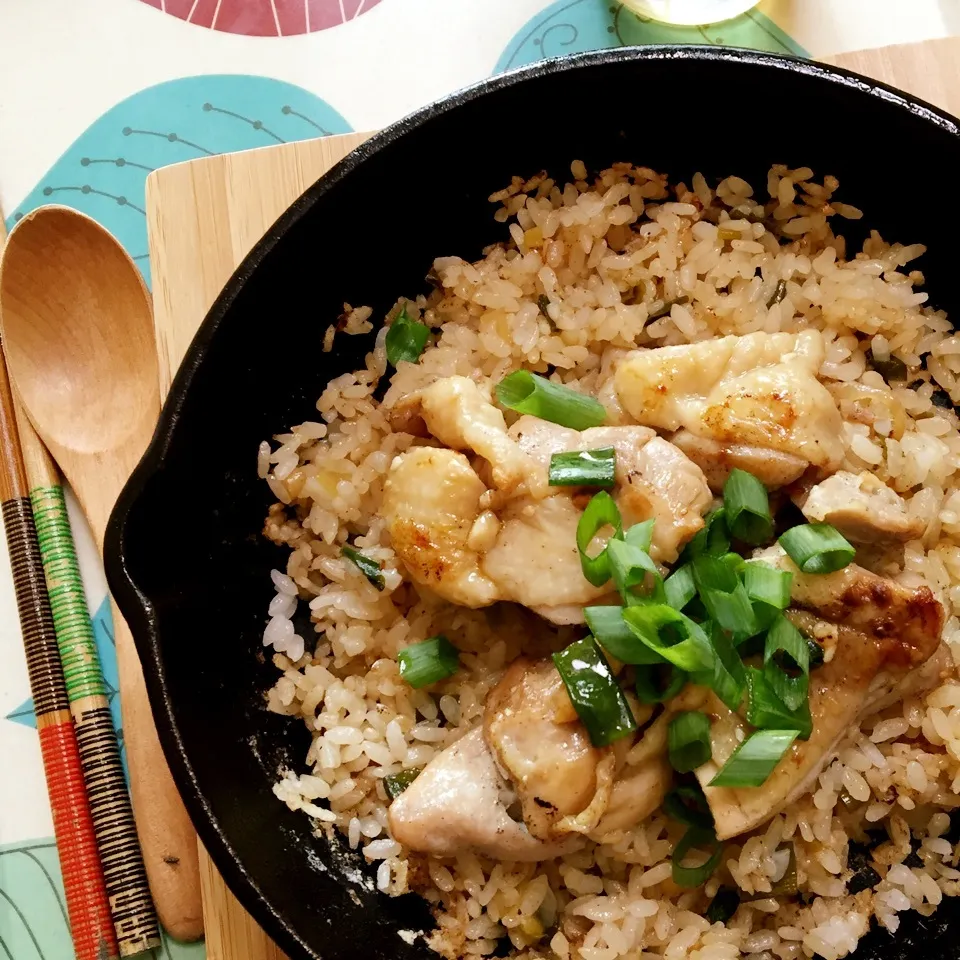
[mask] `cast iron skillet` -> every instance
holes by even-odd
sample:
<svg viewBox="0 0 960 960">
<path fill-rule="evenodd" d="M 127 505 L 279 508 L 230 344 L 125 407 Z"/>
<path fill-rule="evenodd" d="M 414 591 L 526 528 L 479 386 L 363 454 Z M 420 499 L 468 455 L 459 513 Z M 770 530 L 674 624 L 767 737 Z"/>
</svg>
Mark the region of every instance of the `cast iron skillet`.
<svg viewBox="0 0 960 960">
<path fill-rule="evenodd" d="M 203 842 L 235 894 L 290 957 L 341 960 L 430 957 L 420 937 L 411 947 L 396 932 L 430 927 L 429 913 L 416 896 L 390 900 L 374 892 L 369 872 L 355 855 L 313 837 L 306 817 L 290 812 L 270 794 L 278 764 L 301 766 L 309 741 L 302 722 L 266 713 L 261 699 L 276 673 L 261 657 L 261 637 L 272 589 L 267 571 L 283 565 L 284 553 L 259 536 L 271 496 L 254 469 L 258 442 L 316 414 L 314 404 L 328 379 L 361 365 L 371 339 L 340 336 L 333 354 L 321 353 L 322 336 L 345 302 L 370 305 L 380 318 L 399 295 L 416 296 L 435 255 L 479 256 L 484 245 L 506 235 L 486 198 L 516 174 L 531 175 L 544 167 L 563 178 L 576 157 L 593 169 L 627 159 L 687 180 L 698 169 L 712 181 L 735 172 L 762 189 L 769 164 L 807 165 L 841 179 L 841 199 L 865 209 L 867 223 L 888 238 L 930 246 L 921 263 L 934 304 L 956 311 L 956 234 L 947 185 L 960 165 L 957 120 L 892 89 L 841 70 L 757 52 L 705 47 L 651 47 L 598 52 L 547 62 L 489 80 L 428 106 L 365 143 L 308 190 L 277 222 L 236 271 L 197 334 L 167 400 L 153 443 L 128 484 L 113 514 L 106 543 L 108 581 L 134 631 L 166 756 Z M 906 919 L 895 939 L 880 931 L 857 949 L 860 959 L 905 957 L 919 943 L 930 960 L 951 957 L 960 922 L 957 907 L 947 901 L 932 919 Z M 863 229 L 849 223 L 851 240 L 860 241 Z"/>
</svg>

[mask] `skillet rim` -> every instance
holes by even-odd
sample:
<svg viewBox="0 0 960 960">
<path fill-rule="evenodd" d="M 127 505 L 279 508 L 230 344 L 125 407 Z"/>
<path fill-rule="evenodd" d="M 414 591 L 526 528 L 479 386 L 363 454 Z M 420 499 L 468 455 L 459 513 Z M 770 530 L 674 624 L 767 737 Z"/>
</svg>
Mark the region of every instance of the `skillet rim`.
<svg viewBox="0 0 960 960">
<path fill-rule="evenodd" d="M 960 120 L 924 100 L 844 68 L 787 55 L 735 47 L 685 44 L 608 48 L 543 60 L 483 79 L 436 100 L 371 136 L 312 184 L 280 216 L 237 267 L 201 323 L 172 382 L 151 442 L 125 485 L 111 513 L 104 544 L 104 566 L 109 587 L 130 626 L 142 664 L 148 694 L 164 755 L 200 840 L 233 895 L 288 956 L 321 959 L 289 923 L 243 865 L 201 791 L 177 725 L 176 710 L 169 693 L 161 656 L 158 623 L 150 598 L 139 587 L 125 557 L 126 527 L 132 510 L 161 466 L 177 432 L 186 397 L 210 345 L 224 322 L 228 322 L 233 303 L 267 255 L 294 224 L 309 213 L 315 203 L 370 158 L 431 120 L 491 92 L 513 87 L 529 79 L 606 64 L 633 61 L 704 61 L 741 63 L 822 80 L 880 99 L 960 138 Z"/>
</svg>

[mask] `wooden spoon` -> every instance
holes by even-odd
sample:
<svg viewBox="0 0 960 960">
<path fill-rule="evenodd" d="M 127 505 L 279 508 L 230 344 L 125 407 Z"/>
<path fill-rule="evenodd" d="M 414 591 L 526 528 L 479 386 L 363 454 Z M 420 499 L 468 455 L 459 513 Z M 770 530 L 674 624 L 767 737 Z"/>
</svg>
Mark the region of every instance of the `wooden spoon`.
<svg viewBox="0 0 960 960">
<path fill-rule="evenodd" d="M 111 234 L 90 218 L 67 207 L 46 206 L 26 215 L 11 232 L 0 265 L 0 320 L 8 366 L 28 416 L 75 491 L 101 550 L 110 510 L 152 436 L 160 410 L 158 370 L 149 294 L 134 263 Z M 151 890 L 163 926 L 177 939 L 190 940 L 202 937 L 203 925 L 196 837 L 163 755 L 148 702 L 142 668 L 128 627 L 114 604 L 113 611 L 123 722 L 134 812 Z"/>
</svg>

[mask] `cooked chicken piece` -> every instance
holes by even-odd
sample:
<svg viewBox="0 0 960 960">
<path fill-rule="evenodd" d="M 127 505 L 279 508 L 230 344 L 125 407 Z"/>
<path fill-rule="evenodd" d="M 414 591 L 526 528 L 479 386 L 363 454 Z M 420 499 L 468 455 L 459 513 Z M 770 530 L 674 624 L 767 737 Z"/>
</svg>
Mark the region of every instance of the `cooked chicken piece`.
<svg viewBox="0 0 960 960">
<path fill-rule="evenodd" d="M 576 541 L 576 529 L 581 513 L 570 495 L 563 493 L 536 502 L 526 498 L 509 503 L 500 515 L 502 524 L 496 543 L 483 558 L 483 571 L 496 584 L 502 599 L 509 599 L 534 609 L 585 605 L 607 593 L 608 587 L 593 587 L 583 576 Z"/>
<path fill-rule="evenodd" d="M 921 537 L 926 526 L 923 521 L 907 512 L 906 503 L 897 493 L 870 473 L 853 474 L 847 471 L 840 471 L 812 487 L 799 505 L 809 521 L 830 523 L 853 542 L 868 543 L 888 540 L 907 541 Z"/>
<path fill-rule="evenodd" d="M 478 553 L 469 547 L 467 542 L 474 523 L 481 514 L 480 499 L 486 489 L 464 455 L 450 450 L 427 447 L 414 447 L 394 459 L 386 481 L 381 512 L 387 524 L 394 548 L 415 582 L 432 589 L 450 602 L 473 608 L 486 606 L 499 599 L 498 587 L 480 570 Z"/>
<path fill-rule="evenodd" d="M 483 457 L 491 464 L 494 484 L 502 493 L 511 493 L 524 482 L 543 488 L 546 480 L 508 434 L 503 413 L 486 398 L 473 380 L 459 375 L 438 380 L 420 392 L 420 405 L 425 423 L 430 432 L 446 446 L 459 450 L 471 450 Z"/>
<path fill-rule="evenodd" d="M 793 574 L 792 599 L 797 606 L 814 611 L 828 621 L 849 626 L 881 639 L 896 639 L 902 655 L 909 658 L 908 670 L 918 666 L 931 656 L 939 642 L 944 620 L 944 610 L 928 586 L 908 587 L 896 581 L 879 576 L 855 564 L 826 575 L 802 574 L 781 548 L 776 545 L 755 553 L 754 558 L 782 570 L 788 570 Z"/>
<path fill-rule="evenodd" d="M 655 560 L 668 563 L 675 560 L 683 544 L 697 533 L 703 524 L 702 516 L 712 500 L 703 472 L 676 448 L 646 427 L 634 426 L 599 427 L 577 432 L 533 417 L 523 416 L 511 427 L 510 434 L 517 439 L 520 449 L 547 469 L 554 453 L 612 447 L 616 450 L 616 486 L 613 490 L 625 527 L 652 517 L 656 520 L 650 554 Z"/>
<path fill-rule="evenodd" d="M 499 767 L 517 793 L 524 821 L 531 834 L 540 840 L 553 841 L 573 833 L 586 833 L 595 827 L 609 800 L 616 758 L 612 748 L 594 747 L 571 702 L 559 673 L 551 660 L 531 661 L 521 658 L 513 662 L 487 698 L 484 708 L 484 735 Z"/>
<path fill-rule="evenodd" d="M 669 442 L 657 437 L 644 446 L 635 457 L 634 466 L 616 498 L 626 525 L 652 517 L 655 521 L 650 551 L 651 558 L 662 563 L 671 563 L 676 560 L 683 545 L 703 527 L 703 516 L 713 499 L 705 477 L 700 468 Z"/>
<path fill-rule="evenodd" d="M 875 637 L 840 623 L 837 628 L 837 643 L 833 658 L 810 673 L 809 700 L 813 729 L 809 741 L 796 741 L 762 786 L 751 788 L 721 788 L 708 785 L 748 732 L 742 720 L 712 695 L 707 711 L 714 719 L 711 730 L 713 759 L 695 771 L 714 817 L 718 839 L 723 840 L 755 829 L 808 791 L 828 762 L 835 756 L 837 746 L 853 725 L 888 703 L 891 693 L 912 674 L 919 674 L 940 643 L 937 636 L 919 650 L 895 636 Z M 802 624 L 810 635 L 814 633 L 816 617 Z M 930 681 L 929 670 L 923 678 Z"/>
<path fill-rule="evenodd" d="M 509 787 L 499 772 L 485 741 L 482 728 L 478 726 L 434 758 L 407 789 L 394 800 L 387 812 L 391 834 L 397 841 L 413 850 L 439 857 L 455 856 L 459 852 L 471 850 L 494 859 L 531 862 L 554 858 L 575 849 L 582 842 L 576 834 L 562 842 L 546 843 L 533 837 L 522 822 L 515 821 L 508 813 Z"/>
<path fill-rule="evenodd" d="M 744 470 L 754 475 L 770 490 L 778 489 L 796 481 L 809 466 L 807 461 L 792 454 L 768 448 L 735 443 L 724 444 L 710 438 L 699 436 L 689 430 L 681 429 L 670 438 L 671 442 L 704 471 L 711 490 L 720 493 L 732 469 Z"/>
<path fill-rule="evenodd" d="M 732 336 L 686 345 L 637 350 L 622 360 L 615 375 L 616 390 L 624 407 L 639 423 L 674 432 L 682 428 L 718 442 L 768 448 L 792 455 L 830 472 L 838 466 L 844 455 L 841 416 L 831 395 L 816 377 L 826 352 L 820 332 L 807 329 L 798 334 L 778 333 L 755 333 L 740 337 Z"/>
<path fill-rule="evenodd" d="M 669 725 L 676 712 L 699 709 L 710 692 L 704 687 L 690 685 L 666 705 L 663 711 L 626 755 L 625 764 L 618 771 L 605 814 L 591 834 L 591 838 L 600 842 L 611 834 L 634 827 L 659 809 L 673 782 L 673 771 L 667 758 Z"/>
</svg>

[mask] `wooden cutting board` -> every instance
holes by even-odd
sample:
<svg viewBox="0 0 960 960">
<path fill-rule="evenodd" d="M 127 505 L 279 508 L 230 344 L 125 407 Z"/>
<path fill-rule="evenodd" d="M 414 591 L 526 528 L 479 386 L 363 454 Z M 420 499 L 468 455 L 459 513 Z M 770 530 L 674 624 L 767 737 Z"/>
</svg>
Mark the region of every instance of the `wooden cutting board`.
<svg viewBox="0 0 960 960">
<path fill-rule="evenodd" d="M 235 268 L 277 217 L 313 182 L 370 134 L 348 134 L 191 161 L 155 171 L 147 180 L 146 197 L 155 317 L 162 389 L 165 396 L 173 376 L 199 324 Z M 839 55 L 824 60 L 899 87 L 960 116 L 960 39 L 956 37 Z M 284 960 L 283 955 L 235 900 L 201 848 L 201 866 L 208 960 Z"/>
</svg>

